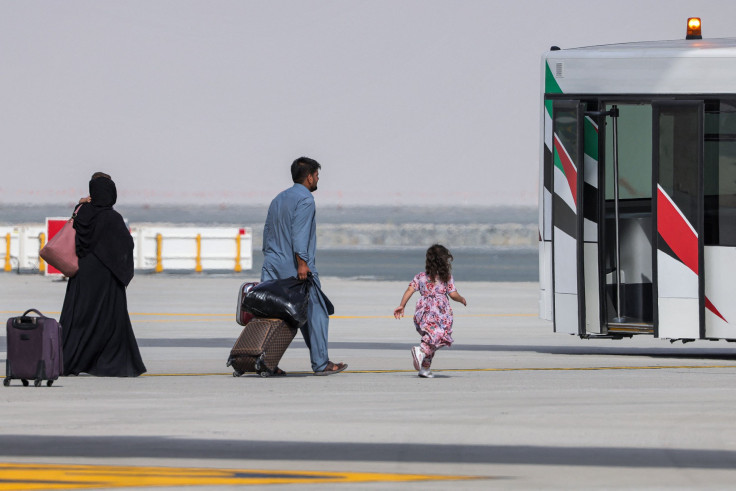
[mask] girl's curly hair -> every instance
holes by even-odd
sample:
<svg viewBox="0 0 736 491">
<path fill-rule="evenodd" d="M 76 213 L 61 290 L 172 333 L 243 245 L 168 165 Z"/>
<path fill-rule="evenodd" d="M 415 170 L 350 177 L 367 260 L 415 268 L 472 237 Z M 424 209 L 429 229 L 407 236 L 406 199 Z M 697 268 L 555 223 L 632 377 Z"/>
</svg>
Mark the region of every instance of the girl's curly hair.
<svg viewBox="0 0 736 491">
<path fill-rule="evenodd" d="M 451 272 L 451 264 L 453 257 L 447 248 L 439 244 L 434 244 L 427 250 L 426 257 L 425 272 L 432 282 L 433 281 L 439 280 L 446 283 L 450 280 Z"/>
</svg>

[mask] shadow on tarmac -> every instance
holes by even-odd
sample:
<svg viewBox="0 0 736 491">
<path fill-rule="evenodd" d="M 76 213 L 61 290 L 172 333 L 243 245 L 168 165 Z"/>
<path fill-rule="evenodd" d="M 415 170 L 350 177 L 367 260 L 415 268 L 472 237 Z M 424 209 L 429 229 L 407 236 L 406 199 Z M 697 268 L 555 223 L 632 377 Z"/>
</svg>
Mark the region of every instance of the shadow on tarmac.
<svg viewBox="0 0 736 491">
<path fill-rule="evenodd" d="M 136 436 L 87 436 L 1 435 L 0 440 L 0 455 L 16 458 L 21 457 L 156 458 L 302 461 L 416 462 L 427 463 L 515 464 L 526 465 L 673 468 L 732 469 L 736 466 L 736 451 L 726 450 L 646 448 L 628 447 L 578 447 L 511 445 L 482 445 L 383 443 L 338 443 L 301 441 L 289 442 L 275 441 L 221 440 Z"/>
<path fill-rule="evenodd" d="M 608 347 L 584 345 L 576 346 L 514 345 L 486 344 L 465 345 L 457 343 L 448 349 L 455 351 L 480 352 L 533 352 L 557 355 L 597 355 L 626 356 L 685 359 L 708 359 L 736 361 L 736 348 L 707 348 L 699 347 L 685 348 L 681 346 L 645 347 Z M 232 348 L 235 338 L 199 338 L 165 339 L 138 339 L 140 347 L 213 348 Z M 401 351 L 410 349 L 415 343 L 359 342 L 329 342 L 330 349 L 343 350 L 396 350 Z M 293 341 L 291 347 L 307 349 L 302 339 L 298 338 Z"/>
<path fill-rule="evenodd" d="M 680 345 L 657 347 L 620 347 L 586 346 L 582 340 L 580 346 L 513 345 L 487 344 L 464 345 L 457 343 L 448 349 L 455 351 L 480 352 L 534 352 L 555 355 L 602 355 L 682 359 L 704 359 L 736 361 L 736 348 L 708 348 L 700 347 L 684 348 Z M 138 338 L 138 346 L 148 348 L 220 348 L 231 350 L 236 338 Z M 396 350 L 401 351 L 410 349 L 415 343 L 359 342 L 329 342 L 330 349 L 345 350 Z M 293 348 L 307 348 L 302 339 L 298 338 L 291 343 Z M 6 339 L 3 335 L 0 339 L 0 351 L 6 351 Z"/>
</svg>

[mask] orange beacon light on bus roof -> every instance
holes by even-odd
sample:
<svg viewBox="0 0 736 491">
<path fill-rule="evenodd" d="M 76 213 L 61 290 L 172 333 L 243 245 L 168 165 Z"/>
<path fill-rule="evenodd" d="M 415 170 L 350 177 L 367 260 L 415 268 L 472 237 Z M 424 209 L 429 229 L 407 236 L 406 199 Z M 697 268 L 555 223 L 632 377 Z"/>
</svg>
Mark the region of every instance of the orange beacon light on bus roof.
<svg viewBox="0 0 736 491">
<path fill-rule="evenodd" d="M 701 28 L 701 19 L 697 17 L 688 18 L 687 25 L 687 31 L 686 38 L 687 40 L 698 39 L 702 39 Z"/>
</svg>

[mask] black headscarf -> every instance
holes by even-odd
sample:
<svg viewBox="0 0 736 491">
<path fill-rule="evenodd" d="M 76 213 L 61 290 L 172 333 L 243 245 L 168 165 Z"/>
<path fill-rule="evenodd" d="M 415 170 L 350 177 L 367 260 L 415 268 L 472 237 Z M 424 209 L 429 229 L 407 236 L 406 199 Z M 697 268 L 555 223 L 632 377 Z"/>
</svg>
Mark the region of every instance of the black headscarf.
<svg viewBox="0 0 736 491">
<path fill-rule="evenodd" d="M 133 264 L 133 240 L 121 215 L 113 209 L 117 196 L 115 184 L 111 179 L 104 177 L 98 177 L 89 181 L 89 189 L 91 202 L 83 204 L 79 210 L 74 221 L 74 227 L 76 231 L 76 244 L 77 254 L 80 258 L 92 253 L 109 269 L 120 282 L 127 286 L 133 277 L 134 273 Z"/>
</svg>

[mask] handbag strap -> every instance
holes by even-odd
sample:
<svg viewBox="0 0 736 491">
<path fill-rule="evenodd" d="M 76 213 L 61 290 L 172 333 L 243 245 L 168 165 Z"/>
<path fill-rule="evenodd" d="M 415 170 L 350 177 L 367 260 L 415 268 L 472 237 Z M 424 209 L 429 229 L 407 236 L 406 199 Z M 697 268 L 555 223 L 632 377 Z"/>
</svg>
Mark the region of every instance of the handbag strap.
<svg viewBox="0 0 736 491">
<path fill-rule="evenodd" d="M 83 205 L 85 203 L 80 203 L 76 209 L 75 209 L 71 218 L 72 219 L 76 218 L 77 215 L 79 210 Z"/>
</svg>

